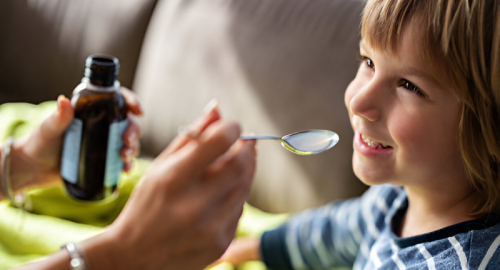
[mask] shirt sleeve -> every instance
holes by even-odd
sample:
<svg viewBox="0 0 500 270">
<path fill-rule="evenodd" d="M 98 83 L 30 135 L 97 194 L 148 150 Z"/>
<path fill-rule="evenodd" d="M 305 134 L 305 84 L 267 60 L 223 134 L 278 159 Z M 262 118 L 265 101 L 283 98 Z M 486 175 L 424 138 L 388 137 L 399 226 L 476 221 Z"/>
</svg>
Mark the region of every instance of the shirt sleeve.
<svg viewBox="0 0 500 270">
<path fill-rule="evenodd" d="M 362 197 L 341 201 L 333 202 L 322 207 L 305 211 L 291 217 L 289 221 L 275 230 L 265 232 L 261 238 L 261 253 L 263 261 L 269 268 L 276 269 L 328 269 L 341 266 L 352 267 L 357 255 L 360 250 L 366 252 L 370 249 L 361 246 L 366 234 L 370 234 L 372 240 L 378 234 L 380 228 L 376 225 L 383 223 L 390 199 L 387 195 L 394 193 L 387 189 L 387 185 L 371 187 Z"/>
</svg>

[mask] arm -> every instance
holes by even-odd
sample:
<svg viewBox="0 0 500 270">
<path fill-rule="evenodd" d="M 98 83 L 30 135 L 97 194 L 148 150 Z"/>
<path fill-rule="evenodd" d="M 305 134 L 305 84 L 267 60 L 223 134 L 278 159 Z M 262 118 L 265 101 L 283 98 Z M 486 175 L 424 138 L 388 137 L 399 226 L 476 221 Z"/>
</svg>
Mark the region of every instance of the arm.
<svg viewBox="0 0 500 270">
<path fill-rule="evenodd" d="M 272 268 L 285 269 L 329 269 L 340 266 L 352 267 L 358 253 L 362 253 L 364 257 L 369 257 L 372 242 L 368 242 L 364 239 L 377 239 L 382 229 L 388 225 L 386 218 L 388 210 L 400 193 L 402 188 L 390 185 L 373 186 L 360 197 L 343 201 L 335 202 L 314 210 L 308 210 L 293 217 L 283 226 L 275 230 L 264 233 L 261 239 L 261 249 L 263 261 Z"/>
<path fill-rule="evenodd" d="M 245 238 L 235 239 L 221 258 L 215 264 L 226 261 L 234 265 L 238 265 L 244 262 L 258 260 L 262 261 L 269 267 L 273 269 L 329 269 L 336 266 L 351 266 L 359 248 L 359 242 L 353 241 L 352 234 L 347 227 L 347 221 L 357 225 L 359 216 L 358 206 L 360 198 L 347 201 L 332 203 L 323 207 L 303 212 L 291 217 L 285 224 L 273 230 L 265 231 L 260 238 Z M 350 245 L 351 250 L 347 250 L 346 245 Z M 334 249 L 337 254 L 331 254 Z"/>
<path fill-rule="evenodd" d="M 110 258 L 114 258 L 110 251 L 115 250 L 118 241 L 111 231 L 106 231 L 105 233 L 81 243 L 79 247 L 83 250 L 85 250 L 87 269 L 97 270 L 114 269 L 118 269 L 115 264 Z M 22 270 L 48 269 L 55 270 L 67 270 L 70 264 L 70 254 L 65 250 L 61 250 L 36 263 L 28 264 L 15 269 Z"/>
<path fill-rule="evenodd" d="M 201 133 L 196 139 L 183 134 L 175 139 L 169 147 L 157 157 L 136 187 L 124 209 L 115 222 L 102 234 L 83 242 L 79 246 L 85 252 L 89 269 L 201 269 L 222 254 L 234 237 L 239 218 L 250 189 L 255 169 L 255 141 L 239 141 L 240 130 L 237 124 L 221 120 L 217 108 L 212 106 L 191 128 Z M 20 269 L 68 269 L 69 257 L 66 251 L 59 251 L 43 261 L 24 266 Z"/>
<path fill-rule="evenodd" d="M 286 224 L 274 230 L 265 232 L 261 238 L 260 250 L 263 261 L 272 268 L 283 269 L 329 269 L 333 267 L 346 266 L 351 267 L 357 255 L 363 236 L 363 225 L 364 221 L 361 212 L 361 198 L 331 203 L 325 206 L 312 210 L 308 210 L 292 217 Z"/>
<path fill-rule="evenodd" d="M 244 238 L 235 240 L 223 256 L 217 261 L 227 261 L 235 265 L 251 260 L 262 260 L 269 267 L 275 269 L 328 269 L 338 266 L 346 266 L 351 267 L 359 251 L 367 253 L 369 248 L 363 239 L 366 234 L 377 234 L 378 230 L 375 224 L 383 224 L 385 217 L 387 206 L 390 205 L 400 191 L 398 188 L 385 185 L 370 188 L 362 197 L 343 201 L 335 202 L 319 208 L 305 211 L 294 216 L 286 223 L 277 229 L 264 232 L 260 239 Z"/>
</svg>

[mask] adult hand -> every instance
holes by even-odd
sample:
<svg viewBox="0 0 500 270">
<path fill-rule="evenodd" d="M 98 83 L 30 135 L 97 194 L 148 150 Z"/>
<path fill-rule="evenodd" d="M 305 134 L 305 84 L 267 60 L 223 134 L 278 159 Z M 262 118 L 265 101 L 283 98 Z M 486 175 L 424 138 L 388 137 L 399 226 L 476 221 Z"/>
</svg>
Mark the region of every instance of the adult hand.
<svg viewBox="0 0 500 270">
<path fill-rule="evenodd" d="M 60 174 L 60 165 L 61 151 L 64 133 L 74 117 L 74 111 L 72 106 L 70 100 L 60 95 L 58 99 L 58 109 L 29 135 L 16 141 L 12 147 L 11 160 L 11 184 L 14 191 L 29 187 L 40 186 L 46 186 L 62 182 Z M 129 125 L 123 136 L 124 144 L 121 154 L 124 164 L 125 171 L 130 170 L 132 159 L 139 153 L 139 141 L 140 129 L 135 116 L 141 116 L 142 112 L 137 97 L 129 90 L 122 87 L 121 92 L 125 98 L 128 108 L 128 115 Z"/>
<path fill-rule="evenodd" d="M 86 251 L 90 269 L 195 269 L 201 269 L 221 256 L 234 237 L 239 218 L 242 212 L 244 203 L 249 193 L 255 169 L 256 158 L 255 141 L 239 141 L 240 129 L 237 124 L 221 120 L 216 106 L 209 109 L 189 130 L 199 132 L 199 137 L 193 138 L 188 135 L 181 135 L 163 152 L 154 161 L 139 183 L 118 219 L 100 236 L 82 243 L 81 247 Z M 111 265 L 102 265 L 108 261 Z"/>
</svg>

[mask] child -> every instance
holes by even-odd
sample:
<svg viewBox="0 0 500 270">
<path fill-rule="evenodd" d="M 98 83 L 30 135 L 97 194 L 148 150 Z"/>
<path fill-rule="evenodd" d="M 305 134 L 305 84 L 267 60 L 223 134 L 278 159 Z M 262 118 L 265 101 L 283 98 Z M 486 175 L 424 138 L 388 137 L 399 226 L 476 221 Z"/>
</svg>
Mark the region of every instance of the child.
<svg viewBox="0 0 500 270">
<path fill-rule="evenodd" d="M 369 0 L 363 12 L 360 49 L 362 61 L 356 76 L 346 90 L 345 101 L 355 133 L 354 140 L 353 169 L 358 178 L 372 187 L 360 198 L 337 202 L 293 216 L 287 223 L 275 230 L 265 232 L 259 240 L 246 239 L 235 241 L 221 259 L 238 264 L 247 260 L 262 259 L 271 269 L 330 269 L 339 265 L 361 269 L 500 269 L 500 121 L 500 0 Z"/>
</svg>

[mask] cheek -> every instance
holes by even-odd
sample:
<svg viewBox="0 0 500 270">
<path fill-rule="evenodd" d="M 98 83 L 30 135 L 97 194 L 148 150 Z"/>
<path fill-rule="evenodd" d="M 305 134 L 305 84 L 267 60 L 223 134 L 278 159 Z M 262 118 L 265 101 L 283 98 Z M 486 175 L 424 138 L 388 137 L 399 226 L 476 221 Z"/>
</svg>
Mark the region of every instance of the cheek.
<svg viewBox="0 0 500 270">
<path fill-rule="evenodd" d="M 444 119 L 431 114 L 427 117 L 424 115 L 415 115 L 399 113 L 392 123 L 392 135 L 400 148 L 403 160 L 409 160 L 417 166 L 420 164 L 427 166 L 431 163 L 436 165 L 441 164 L 445 160 L 455 159 L 455 157 L 460 155 L 457 135 L 458 129 L 458 123 L 449 119 Z"/>
<path fill-rule="evenodd" d="M 401 150 L 408 151 L 413 151 L 417 150 L 423 146 L 427 145 L 429 139 L 428 124 L 425 120 L 410 116 L 406 114 L 402 113 L 395 113 L 396 117 L 392 118 L 392 123 L 388 124 L 391 126 L 390 131 L 392 136 Z"/>
</svg>

